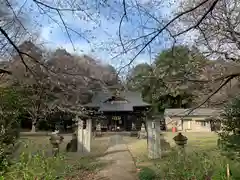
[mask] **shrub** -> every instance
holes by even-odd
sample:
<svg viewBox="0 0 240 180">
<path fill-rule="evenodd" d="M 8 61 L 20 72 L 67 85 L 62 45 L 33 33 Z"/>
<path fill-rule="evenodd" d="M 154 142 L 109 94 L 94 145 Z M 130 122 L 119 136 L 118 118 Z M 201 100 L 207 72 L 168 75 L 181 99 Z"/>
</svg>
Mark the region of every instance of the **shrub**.
<svg viewBox="0 0 240 180">
<path fill-rule="evenodd" d="M 139 179 L 140 180 L 154 180 L 156 176 L 156 175 L 155 171 L 147 167 L 143 167 L 140 171 L 138 175 Z"/>
<path fill-rule="evenodd" d="M 230 103 L 226 105 L 224 109 L 224 113 L 221 115 L 222 131 L 223 132 L 219 133 L 220 137 L 220 141 L 219 141 L 221 146 L 220 146 L 226 155 L 230 157 L 232 159 L 236 159 L 240 158 L 240 96 L 231 101 Z"/>
<path fill-rule="evenodd" d="M 227 179 L 226 174 L 226 167 L 228 163 L 230 165 L 231 175 L 231 180 L 235 180 L 239 179 L 240 175 L 238 171 L 239 163 L 235 161 L 230 160 L 222 156 L 217 150 L 204 152 L 206 151 L 197 152 L 199 151 L 194 151 L 179 155 L 178 152 L 173 150 L 170 154 L 161 161 L 157 162 L 156 166 L 160 171 L 160 179 L 173 180 L 203 179 L 222 180 Z"/>
<path fill-rule="evenodd" d="M 0 90 L 0 100 L 1 98 L 0 105 L 0 155 L 0 171 L 3 172 L 9 164 L 12 157 L 12 155 L 17 148 L 18 147 L 16 144 L 17 140 L 19 136 L 19 123 L 18 119 L 19 113 L 20 115 L 23 110 L 23 106 L 24 108 L 23 102 L 24 102 L 19 94 L 14 89 L 2 88 Z"/>
<path fill-rule="evenodd" d="M 25 153 L 21 153 L 20 157 L 11 165 L 3 175 L 4 178 L 9 180 L 13 180 L 17 179 L 22 180 L 45 179 L 50 180 L 54 180 L 58 178 L 62 175 L 64 175 L 64 169 L 63 160 L 64 160 L 62 156 L 52 157 L 47 157 L 44 151 L 40 151 L 34 154 L 30 153 L 31 154 Z M 62 171 L 63 173 L 61 174 L 58 173 Z"/>
</svg>

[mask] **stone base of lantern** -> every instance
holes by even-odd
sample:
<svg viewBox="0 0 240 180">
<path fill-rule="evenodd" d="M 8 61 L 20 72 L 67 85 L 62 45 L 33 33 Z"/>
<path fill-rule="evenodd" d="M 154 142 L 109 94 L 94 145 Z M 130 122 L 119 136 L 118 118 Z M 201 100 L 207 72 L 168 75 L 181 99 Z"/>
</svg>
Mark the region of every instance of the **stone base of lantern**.
<svg viewBox="0 0 240 180">
<path fill-rule="evenodd" d="M 136 130 L 132 130 L 130 134 L 131 137 L 138 137 L 139 132 Z"/>
<path fill-rule="evenodd" d="M 95 137 L 101 137 L 103 135 L 102 131 L 95 131 Z"/>
</svg>

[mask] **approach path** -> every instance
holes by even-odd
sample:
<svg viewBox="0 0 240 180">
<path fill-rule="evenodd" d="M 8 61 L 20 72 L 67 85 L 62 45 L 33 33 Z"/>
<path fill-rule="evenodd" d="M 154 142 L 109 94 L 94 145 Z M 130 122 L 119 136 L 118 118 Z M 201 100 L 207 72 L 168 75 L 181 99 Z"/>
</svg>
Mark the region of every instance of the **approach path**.
<svg viewBox="0 0 240 180">
<path fill-rule="evenodd" d="M 106 167 L 98 172 L 96 176 L 96 180 L 137 180 L 137 176 L 136 167 L 134 163 L 133 159 L 121 135 L 116 134 L 110 137 L 109 146 L 105 154 L 105 156 L 101 157 L 100 160 L 101 161 L 109 163 Z"/>
</svg>

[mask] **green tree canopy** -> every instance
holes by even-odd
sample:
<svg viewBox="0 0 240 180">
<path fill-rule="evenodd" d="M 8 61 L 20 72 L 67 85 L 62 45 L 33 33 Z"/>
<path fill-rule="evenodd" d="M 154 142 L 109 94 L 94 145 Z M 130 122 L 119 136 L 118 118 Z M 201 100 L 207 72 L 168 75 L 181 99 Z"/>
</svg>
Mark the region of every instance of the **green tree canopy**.
<svg viewBox="0 0 240 180">
<path fill-rule="evenodd" d="M 0 170 L 4 170 L 4 169 L 11 158 L 12 153 L 16 150 L 16 146 L 13 145 L 16 144 L 16 143 L 19 136 L 19 124 L 20 126 L 19 118 L 20 114 L 24 111 L 24 109 L 28 103 L 27 104 L 26 100 L 16 89 L 12 88 L 0 88 L 0 100 L 1 98 L 0 105 L 0 148 L 1 152 L 0 157 Z"/>
<path fill-rule="evenodd" d="M 226 156 L 227 155 L 232 157 L 230 158 L 240 158 L 240 96 L 239 96 L 233 100 L 228 104 L 225 106 L 224 111 L 221 117 L 222 128 L 222 132 L 220 134 L 220 138 L 222 147 L 225 152 L 227 152 Z"/>
<path fill-rule="evenodd" d="M 144 64 L 140 64 L 133 69 L 130 74 L 128 79 L 128 84 L 132 89 L 141 91 L 143 96 L 145 100 L 153 104 L 156 110 L 154 111 L 160 111 L 167 107 L 177 108 L 186 107 L 190 106 L 193 102 L 195 94 L 195 92 L 201 89 L 201 84 L 193 83 L 188 81 L 188 79 L 199 79 L 202 69 L 206 64 L 207 61 L 195 47 L 191 49 L 185 46 L 178 46 L 173 49 L 167 49 L 158 54 L 155 59 L 153 65 Z"/>
<path fill-rule="evenodd" d="M 156 76 L 164 82 L 164 90 L 161 90 L 161 96 L 169 96 L 178 101 L 173 103 L 180 107 L 185 104 L 192 101 L 194 96 L 195 91 L 199 89 L 199 84 L 190 82 L 189 83 L 188 79 L 198 79 L 201 74 L 202 69 L 206 64 L 206 60 L 199 52 L 196 48 L 190 49 L 185 46 L 178 46 L 173 49 L 168 49 L 160 53 L 156 58 L 154 64 L 156 71 Z"/>
<path fill-rule="evenodd" d="M 143 64 L 139 64 L 133 68 L 130 72 L 128 76 L 128 87 L 133 90 L 142 91 L 143 89 L 143 85 L 147 85 L 148 86 L 147 82 L 144 80 L 150 76 L 152 71 L 152 67 L 149 64 L 145 63 L 141 63 Z"/>
</svg>

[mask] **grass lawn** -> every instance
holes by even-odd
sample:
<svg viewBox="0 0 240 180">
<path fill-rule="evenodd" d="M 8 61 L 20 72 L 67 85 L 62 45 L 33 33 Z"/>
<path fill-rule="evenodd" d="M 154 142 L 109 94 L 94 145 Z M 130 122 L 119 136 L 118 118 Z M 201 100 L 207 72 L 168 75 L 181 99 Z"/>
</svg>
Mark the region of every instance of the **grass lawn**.
<svg viewBox="0 0 240 180">
<path fill-rule="evenodd" d="M 52 157 L 51 152 L 51 145 L 49 141 L 50 136 L 21 136 L 20 140 L 21 144 L 17 154 L 20 154 L 19 159 L 17 159 L 17 163 L 13 167 L 13 172 L 8 173 L 7 179 L 14 179 L 17 175 L 19 180 L 30 180 L 34 177 L 33 173 L 35 173 L 36 177 L 42 177 L 45 179 L 51 180 L 54 179 L 53 176 L 58 176 L 59 179 L 73 179 L 92 179 L 96 171 L 104 165 L 97 161 L 97 157 L 102 156 L 107 149 L 108 145 L 109 138 L 105 137 L 93 138 L 92 143 L 91 149 L 91 153 L 86 155 L 82 155 L 78 153 L 69 152 L 65 152 L 65 148 L 67 144 L 71 139 L 71 135 L 66 135 L 62 144 L 60 148 L 60 156 L 56 158 Z M 17 173 L 17 168 L 21 173 Z"/>
<path fill-rule="evenodd" d="M 34 152 L 40 149 L 40 150 L 44 150 L 48 152 L 51 152 L 51 147 L 52 147 L 49 140 L 50 136 L 22 136 L 20 139 L 20 140 L 25 146 L 26 147 L 22 146 L 21 151 L 29 152 L 27 151 Z M 100 137 L 92 139 L 91 150 L 89 156 L 97 156 L 101 155 L 107 150 L 108 146 L 108 142 L 109 138 L 107 137 Z M 62 144 L 60 146 L 60 150 L 61 152 L 65 152 L 65 149 L 67 144 L 71 139 L 71 135 L 64 135 L 64 139 Z"/>
<path fill-rule="evenodd" d="M 186 144 L 186 149 L 195 150 L 203 149 L 204 150 L 210 149 L 211 150 L 216 148 L 217 146 L 217 142 L 218 136 L 216 133 L 208 132 L 204 133 L 190 132 L 186 132 L 182 134 L 185 135 L 188 139 L 187 146 Z M 171 146 L 175 146 L 175 141 L 174 143 L 173 137 L 177 135 L 177 133 L 167 132 L 165 133 L 164 134 L 164 138 L 165 138 L 167 142 L 169 142 Z"/>
<path fill-rule="evenodd" d="M 162 134 L 165 140 L 164 146 L 168 146 L 169 151 L 165 152 L 162 158 L 158 160 L 149 160 L 147 156 L 147 140 L 139 140 L 135 138 L 131 137 L 126 137 L 125 140 L 128 145 L 128 147 L 134 158 L 137 166 L 143 170 L 147 167 L 151 169 L 156 173 L 157 179 L 163 179 L 168 180 L 177 179 L 198 179 L 202 180 L 209 174 L 209 176 L 214 176 L 216 180 L 226 180 L 226 165 L 229 163 L 232 172 L 235 176 L 234 180 L 240 178 L 239 174 L 236 170 L 240 164 L 235 162 L 231 162 L 227 159 L 221 156 L 219 151 L 217 147 L 217 134 L 213 133 L 195 133 L 187 132 L 182 134 L 188 137 L 188 143 L 185 149 L 185 156 L 179 156 L 177 152 L 173 150 L 175 145 L 173 138 L 178 133 L 166 132 Z"/>
<path fill-rule="evenodd" d="M 191 149 L 189 150 L 196 149 L 200 149 L 198 148 L 205 149 L 211 149 L 216 147 L 217 143 L 217 134 L 213 133 L 197 133 L 187 132 L 182 134 L 188 137 L 188 143 L 186 149 Z M 133 137 L 125 137 L 125 141 L 128 143 L 128 147 L 136 161 L 137 164 L 149 164 L 149 161 L 147 155 L 147 141 L 148 140 L 144 139 L 139 140 Z M 173 137 L 177 135 L 177 133 L 167 132 L 163 132 L 163 136 L 167 143 L 169 143 L 171 147 L 175 147 L 175 141 L 174 143 Z M 165 142 L 163 146 L 166 146 Z"/>
</svg>

